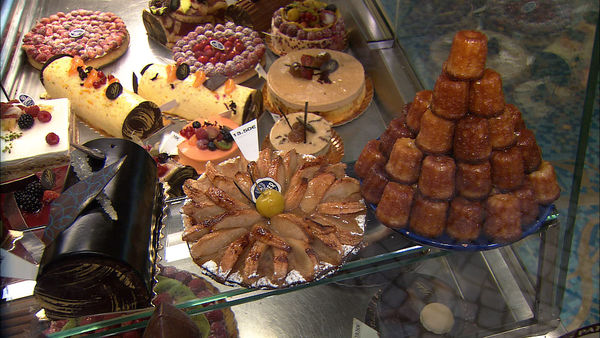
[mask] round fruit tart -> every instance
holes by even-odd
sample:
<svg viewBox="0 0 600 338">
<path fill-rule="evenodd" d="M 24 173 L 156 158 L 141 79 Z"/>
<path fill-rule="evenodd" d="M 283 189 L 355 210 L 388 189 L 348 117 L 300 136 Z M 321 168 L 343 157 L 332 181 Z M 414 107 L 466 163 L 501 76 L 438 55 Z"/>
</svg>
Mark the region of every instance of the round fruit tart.
<svg viewBox="0 0 600 338">
<path fill-rule="evenodd" d="M 182 164 L 191 166 L 199 173 L 204 172 L 207 161 L 219 162 L 236 156 L 240 153 L 237 145 L 234 141 L 230 131 L 238 127 L 236 123 L 229 119 L 221 117 L 217 117 L 210 120 L 199 119 L 190 123 L 183 128 L 179 133 L 187 139 L 178 145 L 178 161 Z"/>
<path fill-rule="evenodd" d="M 22 49 L 26 52 L 29 63 L 36 68 L 41 69 L 43 64 L 53 56 L 61 54 L 67 54 L 80 57 L 89 66 L 99 68 L 114 61 L 125 53 L 129 45 L 129 34 L 123 20 L 113 13 L 78 9 L 68 13 L 60 12 L 39 20 L 33 28 L 24 35 Z"/>
<path fill-rule="evenodd" d="M 355 251 L 362 242 L 366 216 L 366 206 L 360 194 L 359 181 L 345 175 L 346 164 L 339 162 L 330 165 L 324 158 L 298 154 L 293 150 L 286 152 L 277 152 L 267 148 L 261 151 L 257 160 L 249 162 L 240 156 L 216 165 L 208 161 L 205 173 L 196 180 L 186 180 L 183 189 L 188 198 L 182 208 L 184 225 L 183 240 L 187 241 L 193 261 L 203 268 L 203 272 L 224 283 L 260 288 L 279 288 L 312 281 L 334 272 L 351 253 Z"/>
<path fill-rule="evenodd" d="M 255 74 L 254 67 L 263 61 L 266 48 L 258 33 L 247 27 L 238 26 L 231 22 L 224 24 L 208 24 L 199 26 L 176 43 L 172 49 L 173 57 L 177 64 L 187 63 L 190 67 L 190 73 L 194 73 L 198 70 L 202 70 L 209 78 L 219 75 L 234 79 L 238 83 L 246 80 Z"/>
<path fill-rule="evenodd" d="M 347 44 L 345 24 L 340 12 L 335 5 L 313 0 L 307 0 L 305 1 L 296 1 L 289 5 L 281 8 L 274 13 L 272 18 L 269 45 L 273 52 L 279 55 L 284 55 L 292 51 L 297 50 L 311 48 L 316 48 L 342 50 L 346 48 Z"/>
</svg>

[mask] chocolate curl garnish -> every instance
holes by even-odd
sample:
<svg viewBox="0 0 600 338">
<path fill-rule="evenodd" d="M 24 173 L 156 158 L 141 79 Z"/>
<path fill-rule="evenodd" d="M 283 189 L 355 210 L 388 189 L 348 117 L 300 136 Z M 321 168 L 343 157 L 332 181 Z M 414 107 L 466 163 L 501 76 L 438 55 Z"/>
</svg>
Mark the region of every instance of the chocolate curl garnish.
<svg viewBox="0 0 600 338">
<path fill-rule="evenodd" d="M 307 139 L 306 130 L 307 122 L 307 118 L 308 102 L 305 102 L 304 115 L 304 143 L 306 143 Z"/>
</svg>

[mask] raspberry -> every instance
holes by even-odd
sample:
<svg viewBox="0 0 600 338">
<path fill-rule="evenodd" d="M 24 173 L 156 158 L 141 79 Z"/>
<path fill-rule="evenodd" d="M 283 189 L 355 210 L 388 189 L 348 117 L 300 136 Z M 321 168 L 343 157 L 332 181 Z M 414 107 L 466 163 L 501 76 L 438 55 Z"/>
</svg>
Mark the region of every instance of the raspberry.
<svg viewBox="0 0 600 338">
<path fill-rule="evenodd" d="M 50 121 L 52 119 L 52 115 L 47 111 L 45 110 L 38 112 L 37 119 L 41 122 L 46 123 Z"/>
<path fill-rule="evenodd" d="M 34 118 L 37 117 L 37 116 L 40 111 L 40 110 L 39 106 L 35 105 L 24 108 L 24 111 L 34 117 Z"/>
<path fill-rule="evenodd" d="M 167 173 L 168 169 L 169 168 L 165 165 L 159 164 L 157 166 L 157 173 L 158 177 L 162 177 L 163 176 Z"/>
<path fill-rule="evenodd" d="M 60 196 L 60 194 L 52 190 L 45 190 L 43 193 L 43 199 L 42 197 L 43 202 L 49 203 L 53 201 Z"/>
<path fill-rule="evenodd" d="M 34 122 L 32 115 L 25 113 L 23 115 L 22 113 L 18 120 L 18 125 L 20 129 L 25 130 L 29 129 L 33 126 Z"/>
<path fill-rule="evenodd" d="M 157 160 L 159 163 L 163 163 L 163 164 L 167 162 L 169 158 L 169 155 L 166 153 L 159 153 L 157 156 Z"/>
<path fill-rule="evenodd" d="M 46 142 L 50 145 L 54 145 L 58 144 L 60 140 L 58 135 L 52 132 L 51 132 L 46 135 Z"/>
</svg>

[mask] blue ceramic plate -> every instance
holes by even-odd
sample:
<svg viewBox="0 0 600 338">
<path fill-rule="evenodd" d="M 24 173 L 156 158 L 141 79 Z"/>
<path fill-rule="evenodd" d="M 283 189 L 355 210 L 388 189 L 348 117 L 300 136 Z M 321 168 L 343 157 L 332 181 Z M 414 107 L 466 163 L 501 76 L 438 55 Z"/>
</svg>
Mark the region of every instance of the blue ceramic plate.
<svg viewBox="0 0 600 338">
<path fill-rule="evenodd" d="M 481 235 L 475 240 L 466 243 L 457 241 L 445 233 L 441 236 L 434 238 L 430 238 L 419 235 L 411 231 L 407 228 L 400 229 L 390 228 L 393 230 L 401 234 L 407 238 L 419 244 L 447 250 L 460 251 L 481 251 L 495 249 L 515 242 L 500 243 L 495 242 L 483 235 Z M 536 222 L 524 227 L 523 228 L 522 236 L 517 241 L 537 232 L 541 229 L 543 223 L 552 213 L 554 209 L 553 205 L 547 206 L 540 206 L 540 213 Z M 376 205 L 372 204 L 368 205 L 375 211 L 376 209 Z"/>
</svg>

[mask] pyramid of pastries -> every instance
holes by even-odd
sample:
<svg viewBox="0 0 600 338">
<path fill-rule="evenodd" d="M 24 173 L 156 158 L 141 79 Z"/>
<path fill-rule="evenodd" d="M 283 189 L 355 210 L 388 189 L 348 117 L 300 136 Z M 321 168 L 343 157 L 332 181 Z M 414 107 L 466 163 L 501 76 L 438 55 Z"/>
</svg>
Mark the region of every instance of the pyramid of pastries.
<svg viewBox="0 0 600 338">
<path fill-rule="evenodd" d="M 324 158 L 298 154 L 295 150 L 280 152 L 267 148 L 261 151 L 257 160 L 249 162 L 240 156 L 217 164 L 207 163 L 206 172 L 196 180 L 187 180 L 183 187 L 188 199 L 182 208 L 185 229 L 181 237 L 189 244 L 191 257 L 209 275 L 221 282 L 240 284 L 251 287 L 270 288 L 284 287 L 317 279 L 335 271 L 362 241 L 366 217 L 366 207 L 360 195 L 359 181 L 345 175 L 346 165 L 341 162 L 330 164 Z M 266 193 L 258 187 L 266 179 L 273 185 L 278 185 L 281 198 L 278 203 L 263 204 L 259 201 Z M 279 193 L 266 188 L 270 197 Z"/>
<path fill-rule="evenodd" d="M 481 236 L 497 242 L 512 242 L 522 237 L 522 227 L 529 225 L 537 219 L 541 206 L 548 205 L 559 197 L 560 191 L 552 165 L 543 158 L 532 131 L 527 129 L 518 108 L 505 102 L 500 74 L 491 69 L 486 69 L 487 37 L 479 31 L 460 31 L 455 36 L 448 58 L 432 90 L 418 92 L 411 103 L 407 104 L 401 116 L 393 120 L 379 139 L 368 142 L 355 165 L 356 174 L 362 178 L 361 191 L 366 201 L 377 205 L 376 216 L 383 223 L 392 228 L 406 228 L 420 235 L 433 238 L 446 234 L 460 242 L 469 242 Z"/>
</svg>

